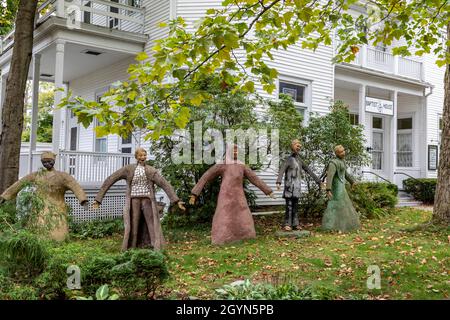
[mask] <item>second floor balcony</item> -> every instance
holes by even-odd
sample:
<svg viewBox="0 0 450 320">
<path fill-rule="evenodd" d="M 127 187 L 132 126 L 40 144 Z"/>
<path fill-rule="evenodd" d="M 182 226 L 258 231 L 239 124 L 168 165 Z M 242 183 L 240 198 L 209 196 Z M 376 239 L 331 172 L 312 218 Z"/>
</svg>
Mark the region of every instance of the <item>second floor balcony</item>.
<svg viewBox="0 0 450 320">
<path fill-rule="evenodd" d="M 362 46 L 356 56 L 355 60 L 350 63 L 350 65 L 360 66 L 360 67 L 382 72 L 391 75 L 395 75 L 408 78 L 415 80 L 424 81 L 424 76 L 423 63 L 415 59 L 396 55 L 395 56 L 386 49 L 378 48 L 367 46 Z"/>
<path fill-rule="evenodd" d="M 104 29 L 115 30 L 138 35 L 143 35 L 145 26 L 145 9 L 140 7 L 140 1 L 136 0 L 46 0 L 37 8 L 36 23 L 36 29 L 41 25 L 53 18 L 62 19 L 68 29 L 78 29 L 83 30 L 90 26 Z M 13 46 L 14 40 L 14 29 L 11 32 L 0 38 L 0 55 L 7 51 Z"/>
</svg>

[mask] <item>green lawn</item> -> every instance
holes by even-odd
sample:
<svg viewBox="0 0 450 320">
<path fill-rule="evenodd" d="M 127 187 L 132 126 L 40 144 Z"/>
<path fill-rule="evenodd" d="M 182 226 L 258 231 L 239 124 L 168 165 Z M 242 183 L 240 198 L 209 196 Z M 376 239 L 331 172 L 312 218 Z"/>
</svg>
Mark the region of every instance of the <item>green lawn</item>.
<svg viewBox="0 0 450 320">
<path fill-rule="evenodd" d="M 449 275 L 450 271 L 449 254 L 449 230 L 441 228 L 423 231 L 407 231 L 412 227 L 429 219 L 432 212 L 409 209 L 400 209 L 395 214 L 379 220 L 364 220 L 362 229 L 357 233 L 348 234 L 326 233 L 320 232 L 317 226 L 311 226 L 312 237 L 300 239 L 276 238 L 275 233 L 280 227 L 281 216 L 255 217 L 258 235 L 257 239 L 236 244 L 218 247 L 210 244 L 209 230 L 185 231 L 177 230 L 165 232 L 169 243 L 166 249 L 170 262 L 171 279 L 160 294 L 166 298 L 185 298 L 191 296 L 202 298 L 213 298 L 214 289 L 240 279 L 249 279 L 255 282 L 293 282 L 301 287 L 308 286 L 330 288 L 343 298 L 364 299 L 444 299 L 449 297 Z M 378 265 L 381 271 L 381 289 L 367 290 L 367 269 L 369 265 Z"/>
<path fill-rule="evenodd" d="M 400 209 L 394 214 L 378 220 L 363 220 L 360 232 L 348 234 L 328 233 L 321 232 L 318 225 L 310 225 L 312 234 L 308 239 L 277 238 L 274 233 L 280 229 L 281 215 L 254 217 L 259 238 L 226 246 L 211 246 L 210 241 L 210 226 L 200 226 L 193 230 L 164 230 L 168 244 L 165 250 L 168 260 L 171 279 L 157 292 L 157 299 L 183 299 L 191 297 L 210 299 L 215 297 L 215 289 L 235 281 L 249 279 L 253 282 L 276 282 L 280 283 L 293 282 L 301 288 L 310 287 L 333 291 L 340 299 L 449 299 L 449 275 L 450 271 L 449 254 L 449 229 L 435 227 L 424 231 L 415 231 L 407 230 L 430 219 L 431 212 L 411 209 Z M 63 255 L 65 260 L 77 264 L 84 259 L 105 252 L 119 252 L 121 243 L 121 235 L 103 239 L 70 241 L 53 249 L 53 254 Z M 367 269 L 369 265 L 378 265 L 381 271 L 381 289 L 367 290 Z"/>
</svg>

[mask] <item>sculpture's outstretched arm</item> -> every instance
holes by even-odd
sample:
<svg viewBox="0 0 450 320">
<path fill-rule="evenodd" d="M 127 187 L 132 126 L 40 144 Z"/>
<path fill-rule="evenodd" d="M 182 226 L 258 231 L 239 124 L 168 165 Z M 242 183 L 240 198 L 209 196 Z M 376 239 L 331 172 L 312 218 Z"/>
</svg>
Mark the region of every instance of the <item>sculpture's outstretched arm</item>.
<svg viewBox="0 0 450 320">
<path fill-rule="evenodd" d="M 302 166 L 303 170 L 309 174 L 318 185 L 320 188 L 321 182 L 321 181 L 317 176 L 306 164 L 302 162 Z"/>
<path fill-rule="evenodd" d="M 277 179 L 276 184 L 281 184 L 282 179 L 284 174 L 285 174 L 286 169 L 288 168 L 290 164 L 290 158 L 291 160 L 290 156 L 289 158 L 285 160 L 282 166 L 279 171 Z"/>
<path fill-rule="evenodd" d="M 222 171 L 221 166 L 217 165 L 214 165 L 205 172 L 194 187 L 191 192 L 192 195 L 199 196 L 199 195 L 203 189 L 206 184 L 207 183 L 213 180 L 217 177 L 221 175 Z"/>
<path fill-rule="evenodd" d="M 253 184 L 261 190 L 264 194 L 269 195 L 273 193 L 273 190 L 261 179 L 257 176 L 255 172 L 246 166 L 244 170 L 244 174 L 247 179 Z"/>
<path fill-rule="evenodd" d="M 97 195 L 95 199 L 96 202 L 101 203 L 105 194 L 113 184 L 122 179 L 126 179 L 126 167 L 123 167 L 115 172 L 107 178 L 104 182 Z"/>
<path fill-rule="evenodd" d="M 5 200 L 10 200 L 15 198 L 20 190 L 22 189 L 25 183 L 29 182 L 33 182 L 35 179 L 36 173 L 31 173 L 16 182 L 7 189 L 4 192 L 0 197 L 4 199 Z"/>
<path fill-rule="evenodd" d="M 86 203 L 88 201 L 87 198 L 86 194 L 82 188 L 79 184 L 73 177 L 66 173 L 64 173 L 64 183 L 66 188 L 72 191 L 82 205 Z"/>
<path fill-rule="evenodd" d="M 169 198 L 172 204 L 176 203 L 180 200 L 176 194 L 171 184 L 162 176 L 156 171 L 155 172 L 152 178 L 155 184 L 163 189 Z"/>
</svg>

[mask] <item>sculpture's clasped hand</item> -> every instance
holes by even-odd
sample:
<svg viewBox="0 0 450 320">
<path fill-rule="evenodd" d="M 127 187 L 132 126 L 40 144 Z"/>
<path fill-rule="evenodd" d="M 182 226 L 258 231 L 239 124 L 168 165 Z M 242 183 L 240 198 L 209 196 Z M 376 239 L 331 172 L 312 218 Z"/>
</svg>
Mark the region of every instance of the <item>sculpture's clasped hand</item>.
<svg viewBox="0 0 450 320">
<path fill-rule="evenodd" d="M 196 196 L 195 195 L 191 195 L 190 198 L 189 203 L 190 205 L 194 205 L 196 201 Z"/>
<path fill-rule="evenodd" d="M 100 206 L 100 203 L 96 201 L 95 200 L 92 206 L 92 207 L 94 210 L 98 210 Z"/>
<path fill-rule="evenodd" d="M 275 184 L 277 185 L 277 191 L 280 191 L 281 189 L 281 184 L 279 183 Z"/>
<path fill-rule="evenodd" d="M 184 205 L 185 203 L 181 201 L 177 201 L 179 202 L 177 203 L 179 208 L 183 211 L 187 210 L 186 209 Z"/>
</svg>

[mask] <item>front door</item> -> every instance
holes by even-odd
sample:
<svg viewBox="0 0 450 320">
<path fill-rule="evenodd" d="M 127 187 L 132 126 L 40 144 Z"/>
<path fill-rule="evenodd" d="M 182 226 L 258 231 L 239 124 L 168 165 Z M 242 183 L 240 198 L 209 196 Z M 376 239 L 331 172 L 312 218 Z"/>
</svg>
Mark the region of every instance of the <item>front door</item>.
<svg viewBox="0 0 450 320">
<path fill-rule="evenodd" d="M 385 136 L 384 126 L 385 128 L 384 118 L 382 117 L 373 116 L 372 121 L 372 169 L 379 171 L 385 170 L 385 144 L 384 142 Z"/>
</svg>

